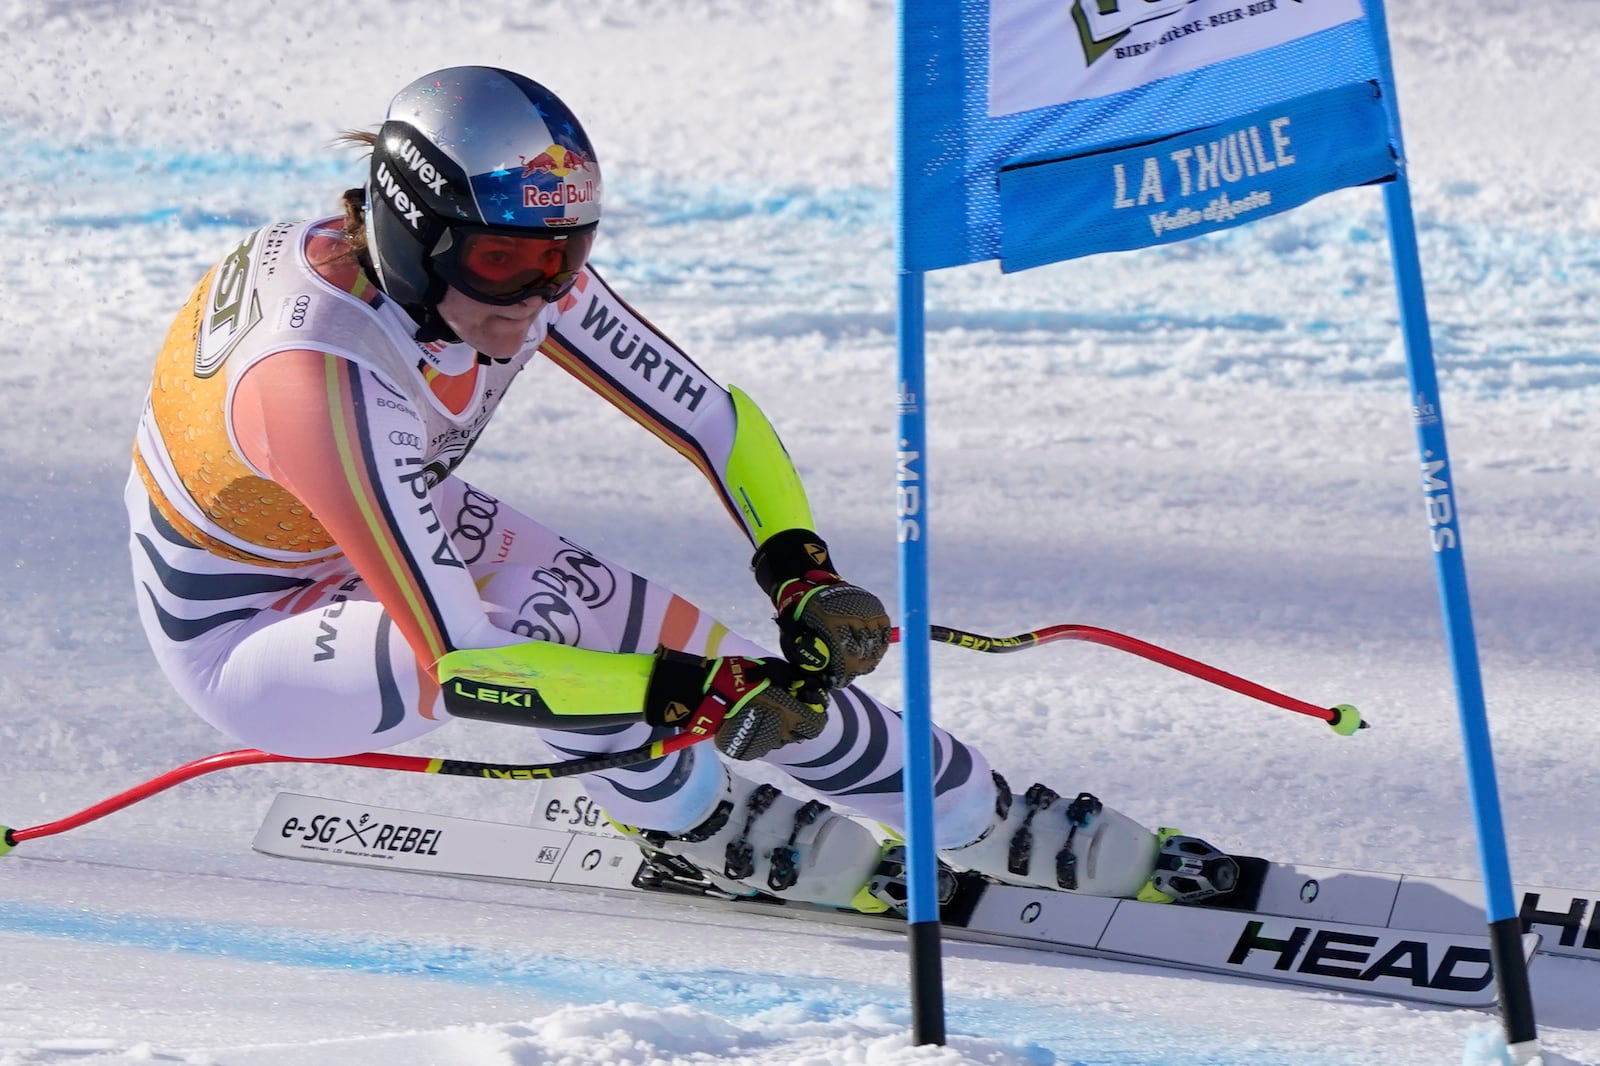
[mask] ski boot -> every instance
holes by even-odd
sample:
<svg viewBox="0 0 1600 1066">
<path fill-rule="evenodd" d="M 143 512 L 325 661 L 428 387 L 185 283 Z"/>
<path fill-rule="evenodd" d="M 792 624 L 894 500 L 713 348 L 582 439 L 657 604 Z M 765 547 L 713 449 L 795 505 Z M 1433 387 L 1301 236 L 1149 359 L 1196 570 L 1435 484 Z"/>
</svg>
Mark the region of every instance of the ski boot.
<svg viewBox="0 0 1600 1066">
<path fill-rule="evenodd" d="M 972 843 L 940 852 L 943 859 L 956 868 L 979 873 L 994 881 L 1151 902 L 1194 902 L 1231 892 L 1239 880 L 1236 861 L 1201 840 L 1165 828 L 1155 834 L 1086 792 L 1069 801 L 1042 784 L 1034 784 L 1021 796 L 1013 796 L 1005 779 L 995 772 L 996 806 L 989 828 Z"/>
<path fill-rule="evenodd" d="M 638 842 L 648 861 L 645 879 L 651 887 L 704 892 L 708 888 L 733 897 L 767 896 L 875 914 L 896 908 L 891 876 L 884 875 L 885 857 L 893 846 L 863 823 L 839 813 L 818 800 L 801 801 L 770 784 L 757 784 L 728 771 L 727 784 L 712 810 L 693 828 L 675 833 L 612 824 Z"/>
</svg>

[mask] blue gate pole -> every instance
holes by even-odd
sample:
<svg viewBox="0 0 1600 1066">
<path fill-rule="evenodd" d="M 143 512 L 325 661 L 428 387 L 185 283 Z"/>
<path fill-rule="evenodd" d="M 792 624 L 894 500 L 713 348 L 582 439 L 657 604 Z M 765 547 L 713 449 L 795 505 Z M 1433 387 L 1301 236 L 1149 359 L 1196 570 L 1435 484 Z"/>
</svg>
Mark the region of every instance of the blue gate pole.
<svg viewBox="0 0 1600 1066">
<path fill-rule="evenodd" d="M 1454 679 L 1486 901 L 1492 960 L 1499 986 L 1501 1015 L 1507 1043 L 1521 1063 L 1537 1052 L 1537 1034 L 1502 817 L 1456 507 L 1410 195 L 1387 29 L 1382 0 L 1365 0 L 1374 31 L 1394 140 L 1402 161 L 1396 179 L 1384 187 L 1385 203 L 1424 491 L 1447 647 Z"/>
<path fill-rule="evenodd" d="M 934 768 L 931 719 L 930 646 L 927 545 L 928 525 L 924 351 L 924 276 L 904 269 L 899 273 L 897 330 L 899 373 L 897 440 L 897 517 L 899 549 L 899 585 L 904 691 L 902 716 L 905 757 L 904 789 L 906 816 L 908 899 L 908 944 L 914 1043 L 942 1045 L 946 1042 L 934 824 Z"/>
<path fill-rule="evenodd" d="M 903 682 L 902 729 L 905 765 L 903 780 L 906 836 L 907 934 L 913 1038 L 915 1044 L 945 1045 L 946 1037 L 934 823 L 934 768 L 931 707 L 925 372 L 925 274 L 907 268 L 908 233 L 912 212 L 908 204 L 910 163 L 907 99 L 911 0 L 897 0 L 896 174 L 897 324 L 899 387 L 897 428 L 897 537 L 899 545 L 899 595 Z"/>
</svg>

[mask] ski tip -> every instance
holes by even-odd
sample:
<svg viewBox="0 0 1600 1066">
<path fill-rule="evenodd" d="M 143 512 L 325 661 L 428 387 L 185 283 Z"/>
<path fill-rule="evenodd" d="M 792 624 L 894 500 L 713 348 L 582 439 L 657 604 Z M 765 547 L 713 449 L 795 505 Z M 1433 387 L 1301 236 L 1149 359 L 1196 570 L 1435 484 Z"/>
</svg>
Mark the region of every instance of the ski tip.
<svg viewBox="0 0 1600 1066">
<path fill-rule="evenodd" d="M 17 842 L 12 827 L 0 825 L 0 856 L 4 856 L 13 850 Z"/>
<path fill-rule="evenodd" d="M 1360 729 L 1369 728 L 1368 723 L 1363 720 L 1359 712 L 1354 706 L 1347 704 L 1340 704 L 1329 709 L 1335 714 L 1329 721 L 1329 726 L 1338 734 L 1344 736 L 1350 736 Z"/>
</svg>

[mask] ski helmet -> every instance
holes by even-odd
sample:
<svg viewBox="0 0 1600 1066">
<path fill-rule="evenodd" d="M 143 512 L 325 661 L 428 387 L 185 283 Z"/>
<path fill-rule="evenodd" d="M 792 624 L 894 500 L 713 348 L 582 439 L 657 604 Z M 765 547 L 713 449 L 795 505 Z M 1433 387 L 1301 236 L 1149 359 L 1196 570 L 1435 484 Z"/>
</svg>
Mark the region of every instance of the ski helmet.
<svg viewBox="0 0 1600 1066">
<path fill-rule="evenodd" d="M 601 213 L 601 177 L 595 152 L 578 120 L 553 92 L 520 74 L 492 67 L 466 66 L 435 71 L 405 86 L 393 99 L 372 152 L 366 189 L 366 228 L 371 259 L 383 291 L 419 321 L 422 333 L 448 333 L 435 309 L 450 284 L 483 302 L 510 305 L 537 295 L 553 301 L 569 289 L 587 257 Z"/>
</svg>

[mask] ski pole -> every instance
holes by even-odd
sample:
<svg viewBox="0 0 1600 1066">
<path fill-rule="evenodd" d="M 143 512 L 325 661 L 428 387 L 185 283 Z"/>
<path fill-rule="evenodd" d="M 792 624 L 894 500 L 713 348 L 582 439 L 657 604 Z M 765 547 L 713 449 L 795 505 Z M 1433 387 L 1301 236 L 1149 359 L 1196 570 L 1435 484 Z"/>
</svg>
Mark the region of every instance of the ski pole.
<svg viewBox="0 0 1600 1066">
<path fill-rule="evenodd" d="M 98 819 L 204 774 L 246 765 L 285 763 L 334 765 L 507 780 L 541 780 L 573 776 L 632 765 L 669 755 L 708 737 L 684 732 L 634 749 L 545 764 L 504 764 L 373 753 L 327 758 L 310 758 L 276 755 L 251 748 L 221 753 L 187 763 L 65 818 L 21 830 L 0 825 L 0 856 L 24 841 L 59 834 Z M 1113 631 L 1082 625 L 1056 625 L 1000 639 L 933 624 L 929 635 L 934 641 L 991 653 L 1008 653 L 1062 640 L 1082 640 L 1123 650 L 1272 705 L 1323 720 L 1337 733 L 1348 736 L 1369 726 L 1352 705 L 1322 707 L 1286 695 L 1156 645 Z M 891 641 L 899 642 L 902 635 L 897 627 L 891 631 Z"/>
<path fill-rule="evenodd" d="M 637 764 L 666 756 L 712 736 L 684 731 L 659 741 L 628 750 L 541 764 L 513 764 L 441 759 L 380 753 L 365 753 L 329 758 L 309 758 L 278 755 L 250 748 L 215 754 L 185 764 L 64 818 L 33 827 L 16 829 L 0 825 L 0 856 L 24 841 L 62 833 L 103 817 L 187 781 L 212 772 L 242 766 L 273 763 L 322 764 L 502 780 L 545 780 L 579 775 Z"/>
<path fill-rule="evenodd" d="M 930 640 L 989 653 L 1008 653 L 1062 640 L 1078 640 L 1100 644 L 1137 655 L 1208 682 L 1273 705 L 1325 721 L 1338 734 L 1348 736 L 1368 726 L 1355 707 L 1348 704 L 1323 707 L 1284 694 L 1161 647 L 1118 632 L 1085 625 L 1064 624 L 1049 626 L 1014 636 L 995 638 L 937 625 L 930 625 Z M 899 642 L 902 635 L 897 627 L 891 630 L 891 641 Z"/>
</svg>

